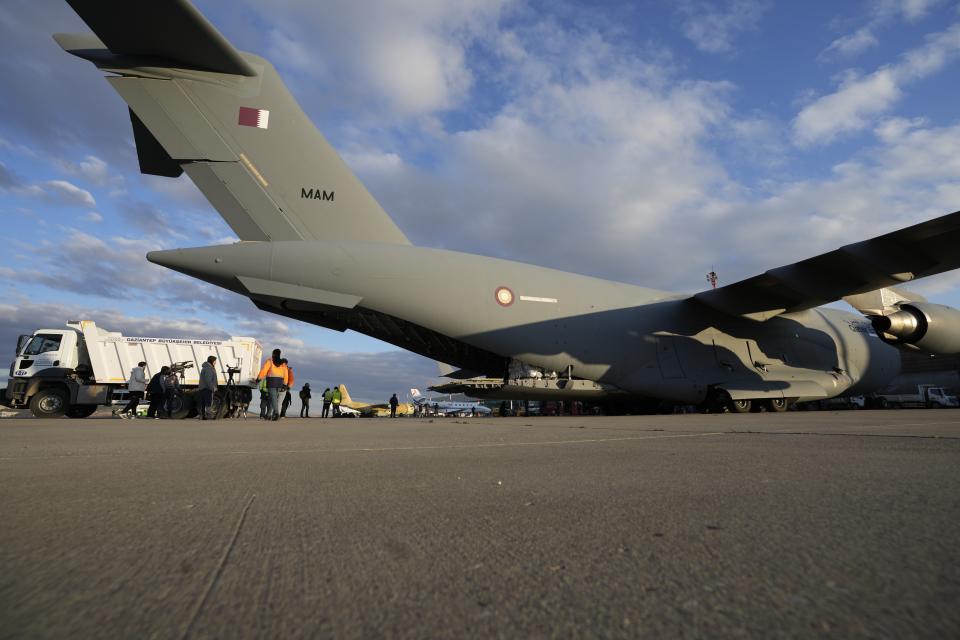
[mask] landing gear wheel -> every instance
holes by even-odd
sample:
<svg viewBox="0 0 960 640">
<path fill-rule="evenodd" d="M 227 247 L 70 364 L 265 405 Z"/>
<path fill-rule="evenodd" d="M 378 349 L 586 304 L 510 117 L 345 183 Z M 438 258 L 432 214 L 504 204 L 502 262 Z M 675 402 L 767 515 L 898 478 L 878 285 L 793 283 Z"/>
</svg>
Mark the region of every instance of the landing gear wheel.
<svg viewBox="0 0 960 640">
<path fill-rule="evenodd" d="M 723 413 L 726 409 L 730 401 L 729 395 L 724 391 L 714 388 L 710 388 L 704 401 L 698 405 L 699 411 L 704 414 Z"/>
<path fill-rule="evenodd" d="M 784 398 L 774 398 L 766 400 L 765 405 L 768 411 L 779 413 L 787 411 L 789 404 L 788 400 Z"/>
<path fill-rule="evenodd" d="M 748 413 L 751 411 L 753 403 L 751 399 L 741 399 L 737 400 L 731 400 L 726 404 L 730 413 L 734 413 L 741 414 Z"/>
<path fill-rule="evenodd" d="M 55 418 L 62 417 L 66 412 L 68 408 L 68 397 L 66 391 L 61 389 L 52 388 L 50 389 L 42 389 L 34 395 L 30 402 L 30 409 L 34 416 L 40 418 Z"/>
<path fill-rule="evenodd" d="M 92 415 L 97 410 L 97 405 L 74 405 L 68 408 L 65 413 L 66 417 L 78 419 L 86 418 Z"/>
</svg>

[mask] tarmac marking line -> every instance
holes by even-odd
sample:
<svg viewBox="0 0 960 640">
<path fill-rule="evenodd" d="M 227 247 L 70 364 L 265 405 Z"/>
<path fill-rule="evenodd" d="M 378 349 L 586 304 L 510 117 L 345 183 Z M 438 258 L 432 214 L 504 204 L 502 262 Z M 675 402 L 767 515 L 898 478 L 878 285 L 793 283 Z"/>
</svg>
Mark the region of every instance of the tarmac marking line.
<svg viewBox="0 0 960 640">
<path fill-rule="evenodd" d="M 942 435 L 910 434 L 904 434 L 896 433 L 892 434 L 860 433 L 839 432 L 835 433 L 826 433 L 795 431 L 791 432 L 787 431 L 774 431 L 770 432 L 756 431 L 731 431 L 730 434 L 759 435 L 789 435 L 812 436 L 856 437 L 885 438 L 935 439 L 943 439 L 960 440 L 960 436 Z"/>
<path fill-rule="evenodd" d="M 246 455 L 298 453 L 332 453 L 377 452 L 459 449 L 514 447 L 553 445 L 584 444 L 661 439 L 669 439 L 729 435 L 729 432 L 710 432 L 706 433 L 606 438 L 531 442 L 483 443 L 475 444 L 453 445 L 434 445 L 399 447 L 373 447 L 338 449 L 298 449 L 251 451 L 228 451 L 223 453 L 229 455 Z"/>
<path fill-rule="evenodd" d="M 242 509 L 229 541 L 225 547 L 217 566 L 206 586 L 204 592 L 197 602 L 181 637 L 184 640 L 190 636 L 194 626 L 222 575 L 230 555 L 235 546 L 249 510 L 257 495 L 253 493 Z"/>
</svg>

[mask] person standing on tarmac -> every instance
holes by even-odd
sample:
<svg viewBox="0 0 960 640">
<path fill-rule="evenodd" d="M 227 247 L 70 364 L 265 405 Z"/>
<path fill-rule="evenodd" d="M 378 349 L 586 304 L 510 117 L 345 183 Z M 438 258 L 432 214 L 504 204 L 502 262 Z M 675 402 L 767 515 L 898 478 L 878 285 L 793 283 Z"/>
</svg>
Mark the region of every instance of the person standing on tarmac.
<svg viewBox="0 0 960 640">
<path fill-rule="evenodd" d="M 290 376 L 288 367 L 281 357 L 281 349 L 274 349 L 271 357 L 265 361 L 258 376 L 258 380 L 266 380 L 269 406 L 267 420 L 279 421 L 280 410 L 279 401 L 279 392 L 282 387 L 289 385 Z"/>
<path fill-rule="evenodd" d="M 329 411 L 332 400 L 332 392 L 330 388 L 326 388 L 322 395 L 322 411 L 321 418 L 329 418 Z"/>
<path fill-rule="evenodd" d="M 167 375 L 162 379 L 163 385 L 164 409 L 168 419 L 172 418 L 173 410 L 176 398 L 180 391 L 179 378 L 177 373 L 169 368 Z"/>
<path fill-rule="evenodd" d="M 208 420 L 207 412 L 212 403 L 213 394 L 217 389 L 217 373 L 214 365 L 217 359 L 214 355 L 210 355 L 202 365 L 199 377 L 198 391 L 200 402 L 200 420 Z"/>
<path fill-rule="evenodd" d="M 145 370 L 146 362 L 141 361 L 131 371 L 130 377 L 127 383 L 129 395 L 129 402 L 124 408 L 115 414 L 121 418 L 137 418 L 136 412 L 140 401 L 143 398 L 147 382 Z"/>
<path fill-rule="evenodd" d="M 260 419 L 267 419 L 269 415 L 268 413 L 269 407 L 269 398 L 266 380 L 264 377 L 258 384 L 258 388 L 260 392 Z"/>
<path fill-rule="evenodd" d="M 338 384 L 332 389 L 331 400 L 333 411 L 333 418 L 341 417 L 340 408 L 342 399 L 342 395 L 340 389 L 340 385 Z"/>
<path fill-rule="evenodd" d="M 305 383 L 299 394 L 302 405 L 300 413 L 300 418 L 309 418 L 309 404 L 311 397 L 310 387 L 309 383 Z"/>
<path fill-rule="evenodd" d="M 152 377 L 146 388 L 146 390 L 149 395 L 149 404 L 147 412 L 147 418 L 160 419 L 158 412 L 162 409 L 164 402 L 164 380 L 171 370 L 168 366 L 163 366 L 160 371 Z"/>
<path fill-rule="evenodd" d="M 292 402 L 291 390 L 294 384 L 294 374 L 292 368 L 288 366 L 288 361 L 284 358 L 281 362 L 288 367 L 288 379 L 287 383 L 283 389 L 283 397 L 281 401 L 281 408 L 280 417 L 284 419 L 287 410 Z"/>
<path fill-rule="evenodd" d="M 390 409 L 390 418 L 396 418 L 396 414 L 399 401 L 395 392 L 391 397 L 389 401 Z"/>
</svg>

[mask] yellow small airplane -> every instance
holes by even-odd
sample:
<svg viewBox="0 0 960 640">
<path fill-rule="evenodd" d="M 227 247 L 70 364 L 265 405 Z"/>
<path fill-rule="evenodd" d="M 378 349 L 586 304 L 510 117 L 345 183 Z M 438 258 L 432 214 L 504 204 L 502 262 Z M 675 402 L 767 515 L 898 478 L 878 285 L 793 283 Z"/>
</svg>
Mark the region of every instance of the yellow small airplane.
<svg viewBox="0 0 960 640">
<path fill-rule="evenodd" d="M 344 384 L 340 384 L 339 387 L 341 394 L 341 405 L 356 410 L 360 412 L 361 417 L 390 417 L 390 407 L 389 403 L 374 404 L 361 402 L 353 400 Z M 413 411 L 413 407 L 408 403 L 400 402 L 397 407 L 397 416 L 408 415 L 412 415 Z"/>
</svg>

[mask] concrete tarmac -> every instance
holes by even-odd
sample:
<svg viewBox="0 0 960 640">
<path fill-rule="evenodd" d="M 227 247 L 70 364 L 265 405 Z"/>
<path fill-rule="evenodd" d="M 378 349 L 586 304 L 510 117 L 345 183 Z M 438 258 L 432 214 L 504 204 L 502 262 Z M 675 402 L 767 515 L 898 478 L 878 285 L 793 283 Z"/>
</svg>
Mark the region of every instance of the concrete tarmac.
<svg viewBox="0 0 960 640">
<path fill-rule="evenodd" d="M 960 634 L 960 410 L 625 417 L 511 418 L 238 421 L 0 420 L 0 636 L 101 638 L 648 637 L 947 638 Z"/>
</svg>

